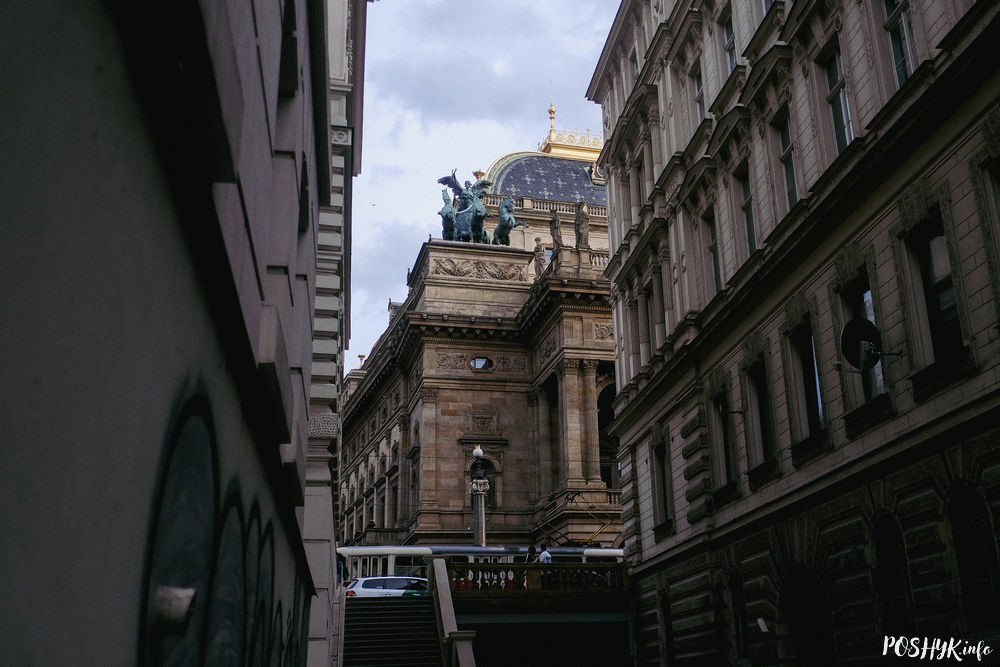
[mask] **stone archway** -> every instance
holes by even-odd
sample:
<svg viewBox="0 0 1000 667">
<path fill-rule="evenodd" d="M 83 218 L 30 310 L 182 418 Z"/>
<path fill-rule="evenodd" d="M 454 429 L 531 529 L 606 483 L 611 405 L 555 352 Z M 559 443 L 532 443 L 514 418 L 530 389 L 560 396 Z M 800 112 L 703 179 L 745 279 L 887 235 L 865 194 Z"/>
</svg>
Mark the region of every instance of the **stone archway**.
<svg viewBox="0 0 1000 667">
<path fill-rule="evenodd" d="M 835 647 L 832 618 L 826 594 L 817 576 L 806 565 L 794 564 L 783 580 L 780 596 L 780 611 L 781 629 L 787 648 L 794 648 L 794 658 L 789 664 L 816 667 L 836 664 Z M 781 658 L 788 655 L 788 651 L 780 651 Z"/>
</svg>

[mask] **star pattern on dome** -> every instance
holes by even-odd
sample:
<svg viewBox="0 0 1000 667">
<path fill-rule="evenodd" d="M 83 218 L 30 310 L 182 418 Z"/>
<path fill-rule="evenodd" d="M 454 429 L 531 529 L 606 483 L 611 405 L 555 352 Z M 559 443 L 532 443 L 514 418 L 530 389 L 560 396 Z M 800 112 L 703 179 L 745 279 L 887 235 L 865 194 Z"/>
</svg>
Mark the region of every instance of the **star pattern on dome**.
<svg viewBox="0 0 1000 667">
<path fill-rule="evenodd" d="M 494 178 L 493 192 L 518 197 L 526 197 L 554 201 L 579 202 L 604 206 L 607 200 L 604 186 L 595 184 L 590 177 L 590 166 L 587 162 L 543 154 L 528 154 L 514 158 L 501 168 Z"/>
</svg>

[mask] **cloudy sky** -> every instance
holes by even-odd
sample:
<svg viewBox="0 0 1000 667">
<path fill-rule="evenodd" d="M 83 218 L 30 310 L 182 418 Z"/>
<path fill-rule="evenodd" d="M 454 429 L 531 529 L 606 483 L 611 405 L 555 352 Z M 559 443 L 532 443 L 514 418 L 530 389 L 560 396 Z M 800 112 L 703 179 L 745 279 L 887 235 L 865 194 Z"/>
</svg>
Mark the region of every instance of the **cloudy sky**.
<svg viewBox="0 0 1000 667">
<path fill-rule="evenodd" d="M 351 333 L 344 371 L 358 367 L 358 354 L 367 354 L 388 324 L 388 303 L 406 299 L 406 273 L 429 234 L 440 237 L 441 187 L 436 180 L 456 169 L 459 180 L 473 179 L 472 171 L 486 170 L 495 159 L 514 151 L 535 150 L 548 131 L 550 95 L 557 109 L 556 126 L 560 129 L 600 132 L 600 107 L 584 97 L 619 4 L 617 0 L 380 0 L 368 5 L 362 171 L 354 184 L 353 241 L 351 303 Z"/>
</svg>

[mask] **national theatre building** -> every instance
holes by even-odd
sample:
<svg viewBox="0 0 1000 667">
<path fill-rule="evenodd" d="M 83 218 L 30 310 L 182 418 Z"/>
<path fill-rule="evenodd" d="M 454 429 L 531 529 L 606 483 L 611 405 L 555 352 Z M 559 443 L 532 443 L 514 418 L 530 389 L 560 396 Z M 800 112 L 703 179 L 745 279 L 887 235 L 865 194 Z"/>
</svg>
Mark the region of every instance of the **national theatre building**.
<svg viewBox="0 0 1000 667">
<path fill-rule="evenodd" d="M 346 375 L 339 487 L 339 526 L 343 544 L 472 544 L 473 524 L 470 478 L 473 450 L 478 444 L 490 488 L 487 494 L 486 544 L 581 543 L 616 544 L 620 533 L 620 496 L 615 459 L 616 444 L 607 433 L 615 390 L 612 327 L 604 270 L 608 259 L 604 183 L 594 164 L 602 142 L 588 133 L 556 132 L 552 107 L 552 128 L 539 150 L 505 155 L 463 189 L 454 175 L 442 179 L 459 197 L 444 192 L 442 237 L 424 242 L 407 277 L 409 292 L 405 302 L 390 304 L 389 325 L 360 368 Z M 465 226 L 455 210 L 481 205 L 492 216 Z M 477 238 L 482 231 L 494 244 L 454 239 Z"/>
<path fill-rule="evenodd" d="M 624 543 L 636 600 L 637 664 L 869 664 L 897 648 L 887 637 L 956 638 L 962 652 L 982 641 L 1000 651 L 1000 571 L 996 552 L 1000 506 L 1000 249 L 1000 9 L 995 2 L 709 0 L 676 2 L 623 0 L 588 89 L 588 97 L 602 105 L 605 142 L 598 164 L 606 175 L 616 393 L 609 436 L 618 439 Z"/>
</svg>

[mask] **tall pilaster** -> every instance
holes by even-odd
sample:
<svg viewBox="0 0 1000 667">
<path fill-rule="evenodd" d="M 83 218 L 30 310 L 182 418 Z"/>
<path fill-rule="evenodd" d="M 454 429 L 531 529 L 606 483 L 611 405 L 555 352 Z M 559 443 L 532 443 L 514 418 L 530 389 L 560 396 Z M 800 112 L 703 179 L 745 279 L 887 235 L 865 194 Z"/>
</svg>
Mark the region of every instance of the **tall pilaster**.
<svg viewBox="0 0 1000 667">
<path fill-rule="evenodd" d="M 649 131 L 651 142 L 654 174 L 653 175 L 654 182 L 660 175 L 663 170 L 664 166 L 662 143 L 662 132 L 658 113 L 650 113 L 648 119 Z"/>
<path fill-rule="evenodd" d="M 636 295 L 637 290 L 631 287 L 627 299 L 627 313 L 626 322 L 627 326 L 626 345 L 626 352 L 628 356 L 629 362 L 630 377 L 634 377 L 639 371 L 641 367 L 640 346 L 639 338 L 638 303 Z"/>
<path fill-rule="evenodd" d="M 663 239 L 660 243 L 657 255 L 657 259 L 660 269 L 660 278 L 663 297 L 663 307 L 662 311 L 665 330 L 665 335 L 669 336 L 672 330 L 673 298 L 673 289 L 672 270 L 670 264 L 669 246 L 667 240 Z"/>
<path fill-rule="evenodd" d="M 625 385 L 630 379 L 626 369 L 626 360 L 623 342 L 625 335 L 625 329 L 623 313 L 623 305 L 620 287 L 612 283 L 610 299 L 614 326 L 616 384 L 620 387 Z"/>
<path fill-rule="evenodd" d="M 658 264 L 654 264 L 651 271 L 652 275 L 651 285 L 652 291 L 653 351 L 659 351 L 665 341 L 665 321 L 663 291 L 661 273 L 660 268 Z"/>
<path fill-rule="evenodd" d="M 619 210 L 622 218 L 622 223 L 620 229 L 621 235 L 618 240 L 620 245 L 623 241 L 625 235 L 632 224 L 632 195 L 631 180 L 629 171 L 623 164 L 615 168 L 618 175 Z"/>
<path fill-rule="evenodd" d="M 640 192 L 640 184 L 641 174 L 637 163 L 633 162 L 630 166 L 629 183 L 629 190 L 631 209 L 631 224 L 634 225 L 638 224 L 640 220 L 640 208 L 642 199 Z"/>
<path fill-rule="evenodd" d="M 438 526 L 438 516 L 435 511 L 426 511 L 436 509 L 438 505 L 437 488 L 437 461 L 439 454 L 436 431 L 438 388 L 425 386 L 421 390 L 421 447 L 418 465 L 419 466 L 418 509 L 421 514 L 419 519 L 421 527 Z"/>
<path fill-rule="evenodd" d="M 583 435 L 582 441 L 584 465 L 584 472 L 588 483 L 601 483 L 600 467 L 598 412 L 596 384 L 596 371 L 598 364 L 597 360 L 586 359 L 581 362 L 582 369 L 581 380 L 582 385 Z"/>
<path fill-rule="evenodd" d="M 643 127 L 640 137 L 641 145 L 641 156 L 643 167 L 643 173 L 645 177 L 645 195 L 647 199 L 652 194 L 654 182 L 656 175 L 654 172 L 654 163 L 650 136 L 649 127 Z"/>
<path fill-rule="evenodd" d="M 637 289 L 638 315 L 639 350 L 640 362 L 640 367 L 644 367 L 648 364 L 650 357 L 650 335 L 648 301 L 647 293 L 642 289 Z"/>
<path fill-rule="evenodd" d="M 405 508 L 407 490 L 403 476 L 404 461 L 409 450 L 409 417 L 401 414 L 397 422 L 400 435 L 400 441 L 396 450 L 396 459 L 389 464 L 395 463 L 398 467 L 397 480 L 397 492 L 395 496 L 394 520 L 394 528 L 403 528 L 407 520 Z"/>
<path fill-rule="evenodd" d="M 582 467 L 581 424 L 581 406 L 579 384 L 579 362 L 575 359 L 563 359 L 556 367 L 559 386 L 561 434 L 560 451 L 562 480 L 561 484 L 564 488 L 572 484 L 582 484 L 584 480 Z"/>
</svg>

